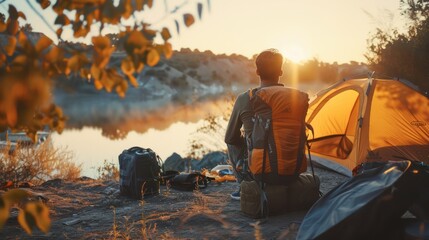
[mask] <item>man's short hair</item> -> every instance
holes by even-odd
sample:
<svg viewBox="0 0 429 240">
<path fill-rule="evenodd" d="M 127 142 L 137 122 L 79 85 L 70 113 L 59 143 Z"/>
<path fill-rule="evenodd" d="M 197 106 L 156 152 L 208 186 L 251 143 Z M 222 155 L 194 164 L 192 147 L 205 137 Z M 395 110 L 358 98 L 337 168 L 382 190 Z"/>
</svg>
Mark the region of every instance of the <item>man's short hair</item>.
<svg viewBox="0 0 429 240">
<path fill-rule="evenodd" d="M 277 80 L 281 73 L 283 61 L 283 57 L 279 52 L 277 49 L 269 49 L 261 52 L 256 58 L 256 66 L 258 71 L 261 78 L 262 79 L 273 80 Z"/>
</svg>

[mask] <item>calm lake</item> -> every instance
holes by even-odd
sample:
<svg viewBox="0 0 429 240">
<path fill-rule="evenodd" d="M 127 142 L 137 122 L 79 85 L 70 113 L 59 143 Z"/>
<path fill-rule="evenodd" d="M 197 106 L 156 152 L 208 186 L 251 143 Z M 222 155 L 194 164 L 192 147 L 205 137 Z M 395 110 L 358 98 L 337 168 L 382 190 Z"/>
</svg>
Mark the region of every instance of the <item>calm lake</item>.
<svg viewBox="0 0 429 240">
<path fill-rule="evenodd" d="M 152 149 L 164 160 L 175 152 L 184 157 L 190 152 L 191 140 L 195 140 L 213 150 L 227 147 L 222 143 L 226 124 L 221 118 L 231 112 L 233 102 L 231 94 L 221 95 L 195 99 L 191 98 L 174 99 L 168 98 L 147 99 L 143 100 L 131 94 L 124 99 L 120 99 L 113 95 L 86 94 L 56 96 L 58 102 L 68 117 L 67 127 L 61 134 L 53 133 L 52 138 L 55 147 L 66 147 L 74 153 L 76 162 L 82 165 L 82 175 L 94 178 L 98 177 L 97 168 L 103 165 L 104 160 L 118 165 L 118 155 L 125 149 L 135 146 Z M 203 120 L 209 116 L 217 116 L 220 124 L 218 131 L 207 134 L 197 133 L 197 129 L 208 122 Z M 300 86 L 300 88 L 312 95 L 323 86 Z"/>
<path fill-rule="evenodd" d="M 205 141 L 209 138 L 218 143 L 222 141 L 226 122 L 221 119 L 221 115 L 231 110 L 231 102 L 222 97 L 186 103 L 162 103 L 131 101 L 124 101 L 120 102 L 103 99 L 94 100 L 88 97 L 84 100 L 80 99 L 66 102 L 73 104 L 63 104 L 63 109 L 68 117 L 67 128 L 60 134 L 54 132 L 51 136 L 55 147 L 64 147 L 73 152 L 75 160 L 78 164 L 82 164 L 82 175 L 94 178 L 98 177 L 97 168 L 103 165 L 104 160 L 118 165 L 118 155 L 125 149 L 135 146 L 152 149 L 164 160 L 175 152 L 185 157 L 190 150 L 191 140 Z M 221 131 L 209 136 L 197 132 L 197 129 L 208 123 L 203 120 L 209 116 L 215 116 L 219 118 L 219 122 L 222 126 Z"/>
<path fill-rule="evenodd" d="M 130 132 L 126 138 L 115 140 L 102 136 L 102 130 L 88 127 L 78 130 L 66 130 L 61 134 L 54 133 L 52 137 L 55 146 L 67 146 L 67 149 L 73 151 L 77 163 L 82 164 L 83 176 L 98 177 L 97 167 L 101 166 L 104 160 L 118 164 L 118 155 L 125 149 L 135 146 L 139 146 L 152 149 L 164 160 L 174 152 L 176 152 L 182 156 L 186 155 L 189 149 L 189 143 L 197 128 L 202 125 L 202 120 L 195 123 L 176 122 L 166 129 L 162 130 L 150 129 L 145 133 Z"/>
</svg>

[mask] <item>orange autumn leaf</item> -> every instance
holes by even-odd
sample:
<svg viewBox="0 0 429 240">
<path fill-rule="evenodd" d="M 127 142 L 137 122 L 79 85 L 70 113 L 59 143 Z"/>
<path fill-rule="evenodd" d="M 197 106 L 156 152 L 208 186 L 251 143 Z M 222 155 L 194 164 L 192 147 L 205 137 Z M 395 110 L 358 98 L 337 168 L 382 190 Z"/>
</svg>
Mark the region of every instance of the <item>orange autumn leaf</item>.
<svg viewBox="0 0 429 240">
<path fill-rule="evenodd" d="M 164 54 L 167 59 L 171 58 L 171 57 L 173 53 L 172 45 L 169 43 L 165 43 L 163 47 L 163 50 Z"/>
<path fill-rule="evenodd" d="M 49 230 L 51 225 L 51 221 L 49 215 L 49 210 L 43 203 L 39 202 L 30 202 L 26 204 L 25 209 L 28 214 L 32 215 L 35 220 L 35 224 L 42 232 L 47 233 Z"/>
<path fill-rule="evenodd" d="M 37 52 L 40 52 L 52 45 L 53 41 L 51 39 L 44 35 L 42 35 L 36 45 L 35 48 Z"/>
<path fill-rule="evenodd" d="M 134 65 L 132 61 L 129 57 L 125 58 L 121 61 L 121 69 L 124 74 L 127 75 L 134 73 L 135 70 Z"/>
<path fill-rule="evenodd" d="M 0 21 L 0 32 L 4 32 L 7 28 L 7 24 L 3 21 Z"/>
<path fill-rule="evenodd" d="M 93 56 L 94 60 L 94 64 L 96 64 L 99 68 L 103 68 L 108 64 L 111 55 L 115 49 L 115 47 L 113 47 L 109 38 L 105 36 L 98 36 L 92 38 L 92 42 L 94 46 L 94 54 Z"/>
<path fill-rule="evenodd" d="M 10 20 L 10 18 L 7 24 L 7 31 L 9 35 L 14 36 L 18 33 L 19 29 L 19 24 L 17 20 Z"/>
<path fill-rule="evenodd" d="M 18 221 L 21 226 L 27 233 L 27 234 L 31 235 L 34 227 L 35 227 L 35 220 L 33 216 L 25 211 L 26 210 L 21 209 L 19 212 L 18 217 Z"/>
<path fill-rule="evenodd" d="M 166 41 L 171 38 L 171 35 L 169 30 L 167 30 L 169 29 L 164 27 L 161 32 L 161 35 L 164 41 Z"/>
<path fill-rule="evenodd" d="M 97 90 L 101 90 L 103 88 L 103 84 L 100 82 L 102 81 L 100 81 L 96 79 L 95 81 L 94 79 L 94 85 Z"/>
<path fill-rule="evenodd" d="M 187 27 L 191 26 L 195 21 L 195 20 L 192 14 L 184 14 L 183 17 L 186 28 Z"/>
<path fill-rule="evenodd" d="M 158 53 L 155 49 L 150 49 L 146 57 L 146 62 L 149 66 L 153 67 L 154 66 L 159 62 L 160 58 L 160 57 Z"/>
<path fill-rule="evenodd" d="M 152 8 L 153 4 L 153 0 L 144 0 L 146 1 L 146 5 L 150 8 Z"/>
<path fill-rule="evenodd" d="M 137 87 L 138 87 L 138 82 L 136 78 L 131 74 L 127 75 L 127 76 L 132 86 Z"/>
<path fill-rule="evenodd" d="M 45 9 L 49 7 L 51 3 L 50 2 L 49 0 L 37 0 L 37 1 L 40 5 L 42 8 L 43 9 Z"/>
</svg>

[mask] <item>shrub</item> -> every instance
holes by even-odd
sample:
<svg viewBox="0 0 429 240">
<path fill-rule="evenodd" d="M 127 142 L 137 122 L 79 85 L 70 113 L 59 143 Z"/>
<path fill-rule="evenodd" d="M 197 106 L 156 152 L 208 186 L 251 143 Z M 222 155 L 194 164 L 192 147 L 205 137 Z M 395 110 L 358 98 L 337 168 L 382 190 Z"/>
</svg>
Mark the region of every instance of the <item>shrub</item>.
<svg viewBox="0 0 429 240">
<path fill-rule="evenodd" d="M 103 165 L 97 168 L 97 171 L 99 175 L 98 179 L 103 180 L 114 180 L 118 181 L 119 179 L 119 175 L 120 173 L 118 167 L 113 163 L 106 160 L 104 160 Z"/>
<path fill-rule="evenodd" d="M 72 161 L 74 156 L 73 152 L 65 148 L 58 148 L 54 147 L 50 139 L 49 139 L 37 146 L 20 146 L 18 143 L 14 149 L 10 144 L 6 147 L 0 150 L 0 182 L 12 181 L 16 184 L 22 182 L 31 182 L 34 184 L 39 184 L 50 179 L 59 178 L 68 180 L 78 178 L 81 172 L 81 166 Z"/>
</svg>

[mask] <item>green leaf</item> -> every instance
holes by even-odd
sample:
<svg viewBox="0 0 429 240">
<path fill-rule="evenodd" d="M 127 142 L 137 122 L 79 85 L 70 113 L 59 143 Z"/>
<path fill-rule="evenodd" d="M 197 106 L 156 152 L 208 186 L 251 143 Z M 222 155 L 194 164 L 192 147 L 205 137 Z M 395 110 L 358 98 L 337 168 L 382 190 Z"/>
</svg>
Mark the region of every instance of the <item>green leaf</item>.
<svg viewBox="0 0 429 240">
<path fill-rule="evenodd" d="M 189 13 L 185 14 L 184 13 L 183 17 L 186 28 L 187 27 L 191 26 L 195 21 L 195 20 L 192 14 L 187 14 Z"/>
</svg>

